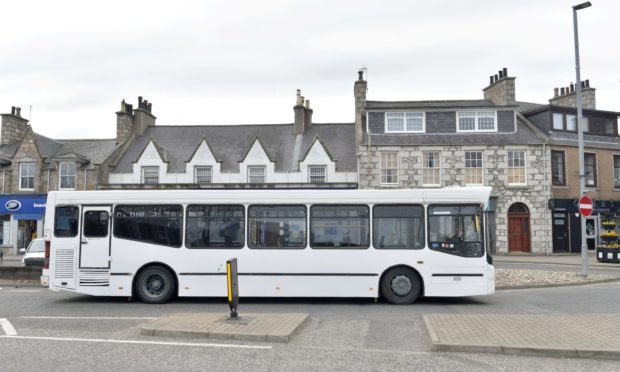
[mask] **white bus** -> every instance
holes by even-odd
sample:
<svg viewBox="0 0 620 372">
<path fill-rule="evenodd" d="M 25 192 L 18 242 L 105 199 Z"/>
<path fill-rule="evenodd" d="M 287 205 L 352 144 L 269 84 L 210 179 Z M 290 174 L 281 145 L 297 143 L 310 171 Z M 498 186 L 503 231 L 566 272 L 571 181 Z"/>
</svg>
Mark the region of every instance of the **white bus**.
<svg viewBox="0 0 620 372">
<path fill-rule="evenodd" d="M 227 293 L 226 262 L 233 257 L 238 259 L 240 297 L 384 297 L 389 303 L 402 304 L 412 303 L 420 296 L 471 296 L 492 294 L 495 289 L 495 272 L 488 250 L 488 232 L 485 228 L 485 213 L 491 190 L 489 186 L 439 189 L 363 190 L 173 190 L 57 191 L 48 194 L 44 231 L 47 267 L 41 280 L 52 289 L 101 296 L 136 296 L 145 303 L 163 303 L 175 296 L 225 297 Z"/>
</svg>

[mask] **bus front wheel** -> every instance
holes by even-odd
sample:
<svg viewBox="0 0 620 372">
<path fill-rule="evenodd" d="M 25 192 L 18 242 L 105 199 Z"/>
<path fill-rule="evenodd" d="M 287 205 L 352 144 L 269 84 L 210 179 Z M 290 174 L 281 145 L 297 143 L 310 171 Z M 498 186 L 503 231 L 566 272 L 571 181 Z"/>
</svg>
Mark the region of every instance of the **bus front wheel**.
<svg viewBox="0 0 620 372">
<path fill-rule="evenodd" d="M 421 282 L 419 277 L 415 271 L 407 267 L 394 267 L 387 271 L 383 276 L 381 282 L 381 292 L 386 300 L 390 303 L 395 304 L 411 304 L 418 298 L 421 292 Z"/>
<path fill-rule="evenodd" d="M 164 303 L 170 300 L 174 294 L 175 284 L 172 273 L 167 269 L 161 266 L 150 266 L 139 273 L 136 282 L 136 294 L 142 302 L 152 304 L 159 304 Z"/>
</svg>

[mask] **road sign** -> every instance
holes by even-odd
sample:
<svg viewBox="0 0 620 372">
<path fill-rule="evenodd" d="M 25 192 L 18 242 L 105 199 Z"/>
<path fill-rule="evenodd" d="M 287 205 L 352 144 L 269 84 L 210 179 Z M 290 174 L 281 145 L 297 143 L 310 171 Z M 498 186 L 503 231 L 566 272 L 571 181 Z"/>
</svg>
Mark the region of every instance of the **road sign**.
<svg viewBox="0 0 620 372">
<path fill-rule="evenodd" d="M 587 217 L 591 215 L 593 210 L 593 202 L 591 198 L 587 196 L 583 195 L 579 200 L 578 208 L 579 206 L 579 212 L 585 217 Z"/>
</svg>

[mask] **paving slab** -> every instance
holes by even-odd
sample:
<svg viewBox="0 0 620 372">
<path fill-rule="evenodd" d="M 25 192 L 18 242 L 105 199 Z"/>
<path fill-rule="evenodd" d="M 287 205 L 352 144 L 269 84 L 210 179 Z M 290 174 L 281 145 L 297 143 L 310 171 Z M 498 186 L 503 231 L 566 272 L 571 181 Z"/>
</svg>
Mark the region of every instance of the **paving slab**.
<svg viewBox="0 0 620 372">
<path fill-rule="evenodd" d="M 431 341 L 431 350 L 436 351 L 463 352 L 477 352 L 499 353 L 515 355 L 530 355 L 579 358 L 620 359 L 620 314 L 588 315 L 544 315 L 534 314 L 512 315 L 469 315 L 429 314 L 422 317 Z"/>
<path fill-rule="evenodd" d="M 283 342 L 288 342 L 295 331 L 299 329 L 310 316 L 304 313 L 241 314 L 238 319 L 229 319 L 229 314 L 189 313 L 180 313 L 168 315 L 141 325 L 141 334 L 153 336 L 188 337 L 220 339 L 228 339 L 252 341 Z"/>
</svg>

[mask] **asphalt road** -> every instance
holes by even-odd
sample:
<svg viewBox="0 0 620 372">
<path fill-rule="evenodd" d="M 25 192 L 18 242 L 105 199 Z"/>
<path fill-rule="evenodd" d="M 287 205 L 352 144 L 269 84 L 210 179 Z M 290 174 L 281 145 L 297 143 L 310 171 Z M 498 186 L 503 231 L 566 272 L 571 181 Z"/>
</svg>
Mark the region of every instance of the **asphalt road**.
<svg viewBox="0 0 620 372">
<path fill-rule="evenodd" d="M 419 318 L 426 313 L 472 313 L 505 314 L 531 313 L 558 314 L 620 314 L 619 282 L 589 286 L 500 291 L 491 296 L 454 299 L 428 298 L 410 306 L 397 306 L 365 300 L 241 299 L 240 314 L 247 312 L 308 312 L 312 318 L 288 344 L 258 343 L 140 336 L 138 326 L 144 322 L 170 313 L 189 312 L 227 312 L 224 299 L 183 299 L 164 305 L 146 305 L 123 298 L 99 298 L 32 288 L 4 288 L 0 290 L 0 318 L 6 318 L 15 329 L 16 337 L 0 336 L 0 371 L 76 371 L 147 370 L 272 371 L 279 370 L 302 371 L 397 371 L 427 370 L 442 371 L 465 370 L 579 370 L 618 371 L 618 362 L 583 359 L 564 359 L 483 354 L 436 353 L 428 351 L 428 340 Z"/>
</svg>

